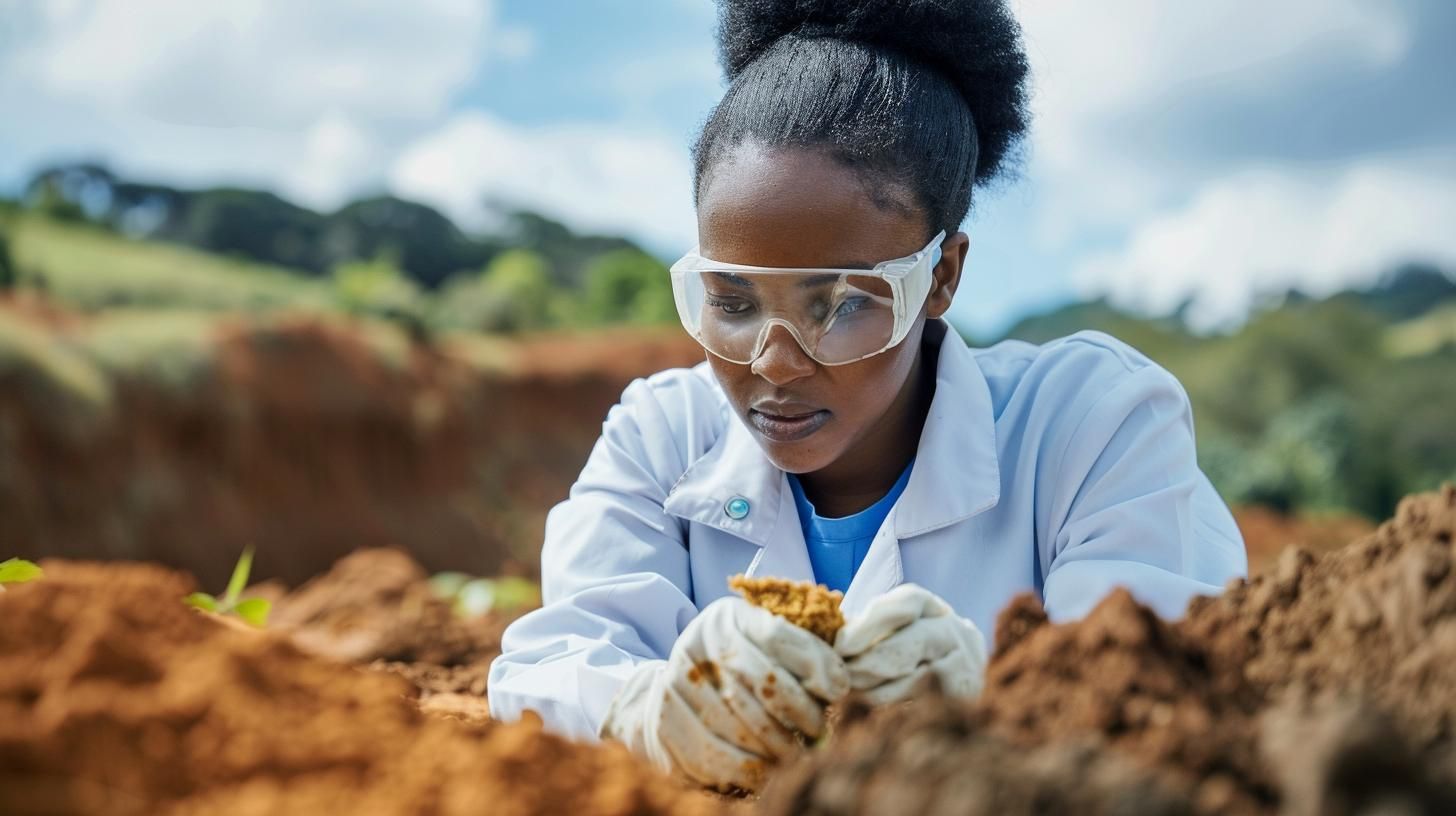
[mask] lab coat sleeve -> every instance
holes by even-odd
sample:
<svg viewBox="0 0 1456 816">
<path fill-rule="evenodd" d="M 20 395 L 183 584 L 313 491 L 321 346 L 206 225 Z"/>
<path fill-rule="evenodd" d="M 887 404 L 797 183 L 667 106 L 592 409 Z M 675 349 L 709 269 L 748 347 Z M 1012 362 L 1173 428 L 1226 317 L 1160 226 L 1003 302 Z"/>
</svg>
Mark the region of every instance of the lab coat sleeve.
<svg viewBox="0 0 1456 816">
<path fill-rule="evenodd" d="M 1088 405 L 1086 412 L 1068 411 L 1071 431 L 1051 438 L 1061 454 L 1050 459 L 1043 489 L 1051 497 L 1043 541 L 1052 546 L 1045 556 L 1044 604 L 1054 621 L 1082 617 L 1113 589 L 1123 587 L 1166 619 L 1181 618 L 1194 595 L 1219 593 L 1227 580 L 1248 574 L 1243 541 L 1231 514 L 1197 465 L 1191 409 L 1183 388 L 1170 374 L 1113 339 L 1089 333 L 1075 352 L 1081 374 L 1061 405 Z"/>
<path fill-rule="evenodd" d="M 594 739 L 614 695 L 633 671 L 646 662 L 665 659 L 680 632 L 697 612 L 692 599 L 688 554 L 682 522 L 663 511 L 665 496 L 684 466 L 675 428 L 684 420 L 665 411 L 658 392 L 689 389 L 688 379 L 633 382 L 609 413 L 602 433 L 569 496 L 548 513 L 542 556 L 543 607 L 513 622 L 503 635 L 502 653 L 492 664 L 488 681 L 488 701 L 493 719 L 517 719 L 527 709 L 536 711 L 550 730 L 572 737 Z"/>
</svg>

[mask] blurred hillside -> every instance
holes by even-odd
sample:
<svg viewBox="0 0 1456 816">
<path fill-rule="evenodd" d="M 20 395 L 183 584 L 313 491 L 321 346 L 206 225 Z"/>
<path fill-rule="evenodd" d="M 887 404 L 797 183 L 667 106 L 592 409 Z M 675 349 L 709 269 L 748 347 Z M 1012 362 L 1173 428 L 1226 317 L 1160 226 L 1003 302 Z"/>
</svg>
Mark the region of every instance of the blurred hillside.
<svg viewBox="0 0 1456 816">
<path fill-rule="evenodd" d="M 1077 304 L 1021 321 L 1006 336 L 1039 343 L 1083 329 L 1098 329 L 1126 341 L 1169 369 L 1185 385 L 1193 405 L 1201 464 L 1230 503 L 1264 505 L 1282 511 L 1353 511 L 1375 519 L 1388 516 L 1400 496 L 1456 480 L 1456 279 L 1432 266 L 1410 265 L 1391 271 L 1378 286 L 1315 300 L 1294 292 L 1254 313 L 1235 333 L 1207 336 L 1191 333 L 1177 314 L 1164 319 L 1146 319 L 1123 313 L 1103 302 Z"/>
<path fill-rule="evenodd" d="M 261 536 L 274 540 L 277 551 L 332 557 L 359 543 L 404 543 L 433 566 L 489 571 L 507 563 L 530 564 L 544 509 L 565 493 L 615 396 L 632 377 L 702 357 L 677 329 L 665 265 L 623 238 L 579 235 L 540 214 L 513 212 L 490 234 L 469 234 L 429 207 L 389 197 L 363 200 L 322 215 L 267 193 L 235 189 L 188 191 L 118 179 L 98 166 L 74 165 L 37 173 L 22 200 L 0 205 L 0 294 L 0 513 L 8 519 L 0 548 L 27 553 L 27 540 L 65 540 L 68 554 L 139 555 L 172 546 L 183 559 L 188 528 L 213 528 L 228 554 Z M 1135 346 L 1177 374 L 1192 398 L 1203 466 L 1228 501 L 1274 512 L 1240 517 L 1284 539 L 1320 529 L 1347 530 L 1346 514 L 1385 518 L 1398 497 L 1456 479 L 1456 282 L 1446 270 L 1412 264 L 1389 272 L 1377 286 L 1314 300 L 1294 291 L 1260 309 L 1238 330 L 1214 336 L 1192 332 L 1179 314 L 1154 319 L 1123 313 L 1104 302 L 1079 303 L 1023 320 L 1005 336 L 1038 343 L 1083 329 L 1103 330 Z M 281 562 L 261 540 L 263 570 L 306 574 L 305 565 Z M 1318 516 L 1323 526 L 1291 529 L 1280 516 Z"/>
<path fill-rule="evenodd" d="M 9 234 L 9 276 L 14 286 L 50 292 L 67 303 L 87 310 L 123 306 L 257 311 L 280 307 L 344 311 L 393 319 L 421 332 L 456 330 L 498 332 L 625 323 L 662 324 L 676 319 L 664 264 L 624 237 L 581 235 L 543 215 L 519 210 L 501 213 L 495 232 L 469 235 L 432 207 L 385 195 L 354 201 L 331 213 L 317 213 L 264 191 L 229 188 L 189 190 L 121 179 L 97 164 L 69 164 L 45 169 L 32 176 L 20 201 L 0 203 L 0 237 Z"/>
</svg>

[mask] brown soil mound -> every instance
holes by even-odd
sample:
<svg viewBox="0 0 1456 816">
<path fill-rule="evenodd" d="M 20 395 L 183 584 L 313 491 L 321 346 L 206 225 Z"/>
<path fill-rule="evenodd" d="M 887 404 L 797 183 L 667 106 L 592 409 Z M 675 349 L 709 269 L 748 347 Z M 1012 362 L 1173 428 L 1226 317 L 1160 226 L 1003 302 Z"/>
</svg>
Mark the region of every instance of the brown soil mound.
<svg viewBox="0 0 1456 816">
<path fill-rule="evenodd" d="M 46 579 L 0 594 L 0 744 L 0 813 L 257 814 L 322 812 L 552 814 L 713 813 L 721 804 L 657 774 L 616 746 L 585 746 L 544 734 L 536 721 L 472 727 L 424 716 L 408 701 L 405 681 L 307 656 L 277 634 L 236 630 L 184 607 L 178 599 L 192 584 L 183 577 L 150 566 L 46 563 Z"/>
<path fill-rule="evenodd" d="M 742 594 L 748 602 L 776 614 L 809 631 L 831 644 L 844 621 L 840 608 L 843 593 L 809 582 L 795 582 L 773 577 L 753 578 L 740 575 L 729 578 L 729 587 Z"/>
<path fill-rule="evenodd" d="M 1235 804 L 1224 793 L 1237 792 L 1244 810 L 1273 799 L 1261 767 L 1249 722 L 1260 702 L 1237 674 L 1214 670 L 1203 644 L 1184 635 L 1120 589 L 1097 606 L 1089 616 L 1075 625 L 1038 627 L 990 663 L 981 705 L 985 722 L 1020 746 L 1035 746 L 1079 734 L 1098 735 L 1103 742 L 1147 764 L 1177 767 L 1207 790 L 1202 796 L 1223 806 Z"/>
<path fill-rule="evenodd" d="M 1281 555 L 1275 569 L 1225 593 L 1221 598 L 1196 600 L 1182 629 L 1207 644 L 1221 666 L 1241 668 L 1244 678 L 1266 698 L 1295 695 L 1323 700 L 1338 696 L 1358 696 L 1395 717 L 1399 727 L 1422 750 L 1451 755 L 1456 751 L 1456 568 L 1456 487 L 1448 486 L 1441 491 L 1409 497 L 1401 502 L 1395 516 L 1369 537 L 1319 557 L 1294 548 Z"/>
<path fill-rule="evenodd" d="M 1174 812 L 1183 805 L 1203 813 L 1456 813 L 1456 650 L 1456 488 L 1403 501 L 1395 518 L 1361 541 L 1320 557 L 1291 549 L 1271 572 L 1233 587 L 1221 597 L 1197 600 L 1181 623 L 1165 623 L 1123 591 L 1111 595 L 1081 622 L 1050 625 L 1034 600 L 1019 599 L 997 621 L 998 645 L 981 699 L 963 709 L 934 695 L 844 727 L 827 750 L 785 773 L 765 799 L 779 813 Z M 1138 800 L 1138 774 L 1153 774 L 1173 799 Z M 1078 762 L 1081 744 L 1111 750 Z M 868 769 L 881 760 L 900 770 L 886 774 Z M 1088 800 L 1067 799 L 1068 791 L 1094 793 Z M 978 796 L 998 803 L 989 810 L 979 809 Z"/>
<path fill-rule="evenodd" d="M 1193 813 L 1190 802 L 1151 773 L 1098 747 L 1087 739 L 1025 749 L 986 730 L 975 708 L 927 689 L 916 703 L 869 712 L 867 708 L 848 704 L 832 745 L 781 772 L 766 790 L 759 809 L 768 816 L 839 816 L 900 813 L 942 816 L 998 816 L 1002 814 L 1145 814 L 1163 816 Z"/>
<path fill-rule="evenodd" d="M 427 693 L 466 693 L 484 696 L 488 665 L 500 652 L 500 639 L 509 617 L 497 614 L 465 619 L 455 614 L 448 602 L 436 596 L 428 585 L 425 570 L 405 553 L 388 549 L 360 550 L 340 560 L 326 573 L 276 601 L 269 625 L 288 633 L 299 647 L 313 654 L 347 662 L 366 664 L 403 674 Z"/>
</svg>

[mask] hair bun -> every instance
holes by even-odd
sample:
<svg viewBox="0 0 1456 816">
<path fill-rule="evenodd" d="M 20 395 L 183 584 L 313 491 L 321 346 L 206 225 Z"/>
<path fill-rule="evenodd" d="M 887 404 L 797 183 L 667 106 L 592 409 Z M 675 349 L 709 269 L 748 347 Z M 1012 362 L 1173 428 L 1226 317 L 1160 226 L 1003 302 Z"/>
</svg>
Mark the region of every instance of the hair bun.
<svg viewBox="0 0 1456 816">
<path fill-rule="evenodd" d="M 720 0 L 718 39 L 722 64 L 730 81 L 781 38 L 790 35 L 853 41 L 899 53 L 942 73 L 961 94 L 970 108 L 980 139 L 980 159 L 975 181 L 982 184 L 998 174 L 1009 147 L 1024 134 L 1029 122 L 1026 83 L 1028 71 L 1019 25 L 1004 0 Z"/>
</svg>

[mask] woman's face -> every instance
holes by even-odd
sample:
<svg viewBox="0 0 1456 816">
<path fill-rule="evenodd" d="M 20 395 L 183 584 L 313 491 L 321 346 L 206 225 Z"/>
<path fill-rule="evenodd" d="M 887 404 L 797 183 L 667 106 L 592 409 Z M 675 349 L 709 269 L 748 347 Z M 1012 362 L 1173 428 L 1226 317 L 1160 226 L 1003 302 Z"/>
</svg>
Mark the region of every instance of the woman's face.
<svg viewBox="0 0 1456 816">
<path fill-rule="evenodd" d="M 747 144 L 715 165 L 698 201 L 700 253 L 716 260 L 757 266 L 811 268 L 866 268 L 922 250 L 931 232 L 907 190 L 867 188 L 863 177 L 819 151 L 792 148 L 762 149 Z M 728 399 L 775 465 L 791 473 L 813 473 L 841 460 L 884 452 L 873 438 L 886 436 L 881 420 L 907 403 L 909 377 L 916 365 L 926 317 L 939 317 L 949 305 L 965 253 L 967 237 L 959 232 L 943 243 L 944 257 L 935 270 L 931 293 L 912 330 L 900 344 L 878 355 L 845 365 L 823 366 L 808 356 L 783 326 L 772 328 L 760 356 L 749 364 L 735 364 L 708 353 L 707 358 Z"/>
</svg>

